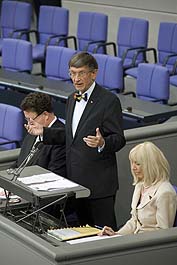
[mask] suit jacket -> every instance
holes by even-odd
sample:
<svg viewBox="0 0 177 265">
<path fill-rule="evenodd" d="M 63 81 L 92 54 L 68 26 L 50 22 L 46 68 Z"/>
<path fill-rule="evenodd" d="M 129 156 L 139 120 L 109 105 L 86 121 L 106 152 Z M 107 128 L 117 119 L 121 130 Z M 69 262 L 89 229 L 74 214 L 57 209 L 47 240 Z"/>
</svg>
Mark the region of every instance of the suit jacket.
<svg viewBox="0 0 177 265">
<path fill-rule="evenodd" d="M 156 230 L 169 228 L 173 226 L 175 218 L 177 205 L 177 199 L 176 192 L 168 180 L 163 182 L 160 182 L 156 184 L 152 190 L 148 193 L 142 203 L 139 204 L 140 198 L 141 197 L 142 183 L 138 183 L 135 188 L 132 200 L 132 210 L 131 212 L 132 218 L 117 232 L 122 235 L 129 234 L 135 233 L 134 234 L 143 232 Z"/>
<path fill-rule="evenodd" d="M 66 109 L 67 110 L 66 117 L 66 150 L 67 172 L 68 178 L 77 183 L 90 189 L 91 193 L 90 198 L 100 198 L 115 195 L 116 191 L 118 188 L 118 181 L 116 157 L 115 153 L 121 149 L 125 144 L 125 140 L 122 128 L 122 112 L 120 102 L 116 95 L 101 87 L 96 85 L 88 101 L 85 109 L 79 122 L 74 138 L 72 134 L 72 120 L 75 103 L 73 93 L 68 99 Z M 83 140 L 83 137 L 90 135 L 95 135 L 98 126 L 105 141 L 105 146 L 102 152 L 98 152 L 98 148 L 89 148 Z M 44 130 L 44 141 L 49 143 L 60 142 L 62 138 L 62 134 L 48 128 Z"/>
<path fill-rule="evenodd" d="M 66 177 L 66 153 L 65 144 L 64 142 L 60 145 L 44 145 L 44 143 L 41 149 L 37 152 L 29 162 L 28 166 L 34 165 L 38 165 L 64 177 Z M 31 136 L 33 135 L 28 134 L 24 139 L 18 159 L 13 167 L 18 167 L 27 156 L 29 153 L 36 139 L 36 136 Z M 52 126 L 52 128 L 64 128 L 64 125 L 58 120 L 56 120 Z"/>
</svg>

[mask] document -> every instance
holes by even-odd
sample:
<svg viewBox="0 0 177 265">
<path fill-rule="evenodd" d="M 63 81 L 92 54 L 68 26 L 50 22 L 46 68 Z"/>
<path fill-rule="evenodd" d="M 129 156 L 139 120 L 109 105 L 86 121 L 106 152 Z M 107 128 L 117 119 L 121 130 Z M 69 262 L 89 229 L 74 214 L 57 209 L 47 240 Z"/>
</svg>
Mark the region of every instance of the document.
<svg viewBox="0 0 177 265">
<path fill-rule="evenodd" d="M 18 180 L 27 185 L 31 184 L 42 183 L 58 180 L 62 179 L 64 178 L 54 173 L 50 172 L 51 173 L 40 174 L 27 177 L 22 177 L 18 178 Z"/>
<path fill-rule="evenodd" d="M 47 173 L 43 174 L 35 175 L 28 177 L 18 178 L 18 180 L 25 184 L 30 188 L 34 190 L 43 191 L 59 190 L 60 189 L 73 188 L 79 186 L 78 184 L 71 181 L 54 173 L 50 172 L 52 173 Z"/>
<path fill-rule="evenodd" d="M 100 229 L 86 225 L 87 226 L 79 227 L 66 228 L 60 229 L 49 229 L 47 232 L 48 235 L 55 237 L 55 238 L 60 240 L 63 241 L 69 240 L 77 238 L 93 236 L 93 235 L 97 235 L 100 231 Z"/>
</svg>

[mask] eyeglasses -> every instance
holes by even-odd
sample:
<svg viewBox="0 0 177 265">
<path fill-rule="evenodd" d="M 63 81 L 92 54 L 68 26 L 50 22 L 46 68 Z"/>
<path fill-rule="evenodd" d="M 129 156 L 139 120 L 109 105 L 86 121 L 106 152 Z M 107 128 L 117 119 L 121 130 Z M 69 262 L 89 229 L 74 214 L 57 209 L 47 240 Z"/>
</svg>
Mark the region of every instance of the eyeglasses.
<svg viewBox="0 0 177 265">
<path fill-rule="evenodd" d="M 77 75 L 78 78 L 83 78 L 89 73 L 94 71 L 86 71 L 88 72 L 84 71 L 79 71 L 81 72 L 70 72 L 68 73 L 69 75 L 73 80 L 74 77 L 75 79 Z"/>
<path fill-rule="evenodd" d="M 29 116 L 29 118 L 25 117 L 25 119 L 28 123 L 30 120 L 30 119 L 35 120 L 41 115 L 42 115 L 44 111 L 40 112 L 42 113 L 37 114 L 34 118 L 30 118 Z"/>
</svg>

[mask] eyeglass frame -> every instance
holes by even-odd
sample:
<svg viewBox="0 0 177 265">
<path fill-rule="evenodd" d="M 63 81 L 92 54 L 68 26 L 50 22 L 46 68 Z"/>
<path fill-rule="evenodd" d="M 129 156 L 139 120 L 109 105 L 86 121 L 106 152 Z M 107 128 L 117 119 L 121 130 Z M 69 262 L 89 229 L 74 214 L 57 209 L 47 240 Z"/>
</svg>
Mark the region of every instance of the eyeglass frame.
<svg viewBox="0 0 177 265">
<path fill-rule="evenodd" d="M 93 72 L 94 72 L 94 70 L 90 70 L 86 72 L 86 71 L 75 72 L 73 73 L 69 71 L 68 74 L 70 77 L 70 78 L 74 79 L 72 78 L 76 78 L 76 76 L 79 78 L 84 78 L 88 73 Z"/>
<path fill-rule="evenodd" d="M 44 111 L 43 111 L 38 114 L 33 118 L 26 118 L 25 116 L 25 120 L 28 122 L 31 120 L 29 119 L 35 120 L 41 115 L 42 115 Z"/>
</svg>

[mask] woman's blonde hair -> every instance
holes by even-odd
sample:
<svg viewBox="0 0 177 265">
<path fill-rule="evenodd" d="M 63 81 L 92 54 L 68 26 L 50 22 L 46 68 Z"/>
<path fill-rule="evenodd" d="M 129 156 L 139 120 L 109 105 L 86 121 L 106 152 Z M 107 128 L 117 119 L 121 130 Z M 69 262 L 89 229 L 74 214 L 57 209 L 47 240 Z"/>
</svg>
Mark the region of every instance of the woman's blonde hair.
<svg viewBox="0 0 177 265">
<path fill-rule="evenodd" d="M 154 144 L 151 142 L 146 142 L 139 144 L 132 149 L 129 154 L 130 163 L 135 162 L 141 166 L 144 177 L 144 179 L 142 180 L 138 179 L 138 178 L 134 173 L 132 169 L 131 169 L 133 177 L 134 177 L 134 185 L 141 181 L 143 181 L 145 185 L 147 186 L 152 185 L 162 180 L 162 181 L 169 180 L 170 171 L 170 167 L 168 162 L 161 150 Z"/>
</svg>

